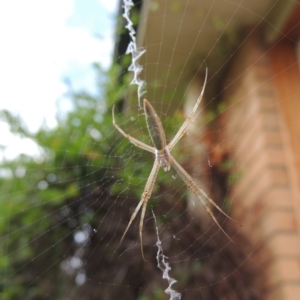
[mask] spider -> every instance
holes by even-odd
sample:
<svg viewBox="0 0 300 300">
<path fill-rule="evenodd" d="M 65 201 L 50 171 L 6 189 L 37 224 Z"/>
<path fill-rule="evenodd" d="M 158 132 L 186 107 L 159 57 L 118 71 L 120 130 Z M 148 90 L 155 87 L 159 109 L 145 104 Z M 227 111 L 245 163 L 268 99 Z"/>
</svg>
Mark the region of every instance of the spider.
<svg viewBox="0 0 300 300">
<path fill-rule="evenodd" d="M 142 256 L 145 261 L 142 235 L 144 218 L 147 204 L 153 190 L 157 175 L 160 167 L 169 172 L 171 165 L 187 186 L 199 199 L 213 220 L 220 229 L 227 237 L 231 242 L 232 240 L 223 229 L 215 217 L 212 211 L 206 202 L 205 199 L 225 216 L 235 222 L 232 218 L 223 211 L 198 185 L 192 178 L 175 159 L 170 153 L 173 148 L 186 132 L 197 116 L 197 109 L 202 99 L 207 80 L 207 68 L 206 70 L 205 81 L 201 92 L 191 112 L 169 144 L 167 144 L 164 130 L 160 119 L 153 107 L 145 98 L 143 101 L 143 107 L 145 114 L 148 130 L 154 147 L 148 145 L 134 138 L 122 130 L 115 122 L 114 109 L 113 106 L 112 113 L 113 125 L 118 131 L 134 145 L 137 147 L 152 153 L 155 155 L 155 159 L 153 167 L 139 202 L 132 215 L 125 231 L 119 243 L 121 243 L 129 228 L 141 208 L 142 208 L 141 216 L 139 226 L 140 243 Z"/>
</svg>

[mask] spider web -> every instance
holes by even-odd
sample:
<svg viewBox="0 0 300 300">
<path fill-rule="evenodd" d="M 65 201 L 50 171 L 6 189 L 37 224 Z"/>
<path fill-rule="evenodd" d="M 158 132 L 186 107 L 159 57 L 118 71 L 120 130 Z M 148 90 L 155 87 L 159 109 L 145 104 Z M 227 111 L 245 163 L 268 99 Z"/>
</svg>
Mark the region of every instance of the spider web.
<svg viewBox="0 0 300 300">
<path fill-rule="evenodd" d="M 116 104 L 116 121 L 125 132 L 151 146 L 143 112 L 139 105 L 136 86 L 130 84 L 133 74 L 126 72 L 133 58 L 124 52 L 115 54 L 117 63 L 108 73 L 96 65 L 98 95 L 94 96 L 87 92 L 69 93 L 74 110 L 60 117 L 56 129 L 42 128 L 34 137 L 19 120 L 6 114 L 2 115 L 16 134 L 33 138 L 40 145 L 41 155 L 33 157 L 22 156 L 14 160 L 2 162 L 1 192 L 1 250 L 0 259 L 2 299 L 179 299 L 179 292 L 182 299 L 263 299 L 265 269 L 256 262 L 256 254 L 261 250 L 263 239 L 253 244 L 244 228 L 229 220 L 215 209 L 214 214 L 221 226 L 236 243 L 228 240 L 174 171 L 166 172 L 160 170 L 145 216 L 143 234 L 146 263 L 142 259 L 138 230 L 139 214 L 121 244 L 120 239 L 142 194 L 154 161 L 153 155 L 138 149 L 116 131 L 112 124 L 111 105 Z M 213 78 L 226 75 L 228 62 L 236 57 L 244 44 L 251 38 L 250 34 L 237 41 L 234 33 L 229 34 L 235 16 L 244 10 L 246 18 L 255 17 L 257 26 L 266 23 L 272 4 L 260 15 L 244 1 L 209 1 L 199 11 L 200 24 L 191 24 L 197 29 L 190 45 L 181 45 L 183 27 L 191 1 L 149 1 L 152 11 L 159 10 L 158 23 L 163 24 L 156 33 L 155 43 L 145 38 L 141 46 L 145 53 L 137 61 L 143 69 L 137 74 L 142 81 L 134 80 L 143 86 L 139 91 L 152 103 L 161 119 L 169 142 L 176 133 L 201 92 L 206 66 L 208 70 L 208 83 L 197 119 L 189 131 L 173 149 L 172 154 L 210 197 L 230 216 L 234 209 L 234 183 L 243 175 L 233 171 L 237 167 L 232 154 L 225 146 L 230 142 L 224 133 L 227 128 L 220 123 L 228 108 L 220 99 L 226 87 L 220 86 L 217 91 L 212 91 Z M 217 37 L 204 54 L 194 59 L 191 54 L 201 44 L 206 48 L 205 41 L 201 41 L 204 26 L 211 23 L 212 34 Z M 231 46 L 225 50 L 228 58 L 216 67 L 210 60 L 220 41 Z M 215 6 L 223 4 L 230 8 L 226 17 L 211 14 Z M 166 29 L 174 23 L 174 18 L 177 26 L 173 27 L 175 38 L 170 45 L 166 39 Z M 141 12 L 141 3 L 137 2 L 129 11 L 132 20 Z M 172 68 L 179 52 L 183 62 L 175 73 Z M 254 212 L 251 206 L 241 223 L 245 224 Z M 150 20 L 140 17 L 137 32 Z M 231 103 L 231 108 L 239 105 L 243 100 L 242 96 Z M 237 122 L 243 125 L 250 121 L 239 115 Z M 154 80 L 147 82 L 148 72 L 154 70 Z M 127 30 L 123 22 L 118 37 Z M 232 140 L 242 129 L 242 125 L 232 135 Z M 184 13 L 176 20 L 177 11 Z M 172 287 L 166 293 L 169 283 Z M 168 59 L 164 56 L 167 48 Z M 188 96 L 193 99 L 186 103 Z"/>
</svg>

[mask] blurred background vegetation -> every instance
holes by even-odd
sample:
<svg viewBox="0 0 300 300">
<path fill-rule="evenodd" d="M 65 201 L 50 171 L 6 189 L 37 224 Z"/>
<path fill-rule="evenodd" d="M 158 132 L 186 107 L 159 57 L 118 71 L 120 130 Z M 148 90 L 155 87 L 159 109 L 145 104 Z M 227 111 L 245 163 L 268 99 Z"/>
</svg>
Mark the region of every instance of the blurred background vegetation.
<svg viewBox="0 0 300 300">
<path fill-rule="evenodd" d="M 167 286 L 156 263 L 156 235 L 152 218 L 146 218 L 144 225 L 144 249 L 148 262 L 143 262 L 140 251 L 137 225 L 132 226 L 122 244 L 119 243 L 133 209 L 139 200 L 153 163 L 152 155 L 134 147 L 113 128 L 111 114 L 112 106 L 118 98 L 116 109 L 117 122 L 136 137 L 149 144 L 149 138 L 139 134 L 147 134 L 143 115 L 134 119 L 119 116 L 125 95 L 124 86 L 128 86 L 129 79 L 125 76 L 120 83 L 120 65 L 114 65 L 108 72 L 103 72 L 99 65 L 95 64 L 98 86 L 98 96 L 94 97 L 85 92 L 77 93 L 70 91 L 73 109 L 65 115 L 57 118 L 58 125 L 51 129 L 43 127 L 35 133 L 29 132 L 21 119 L 7 111 L 0 112 L 1 120 L 7 122 L 14 134 L 34 140 L 42 150 L 39 158 L 22 155 L 11 161 L 3 161 L 1 167 L 4 175 L 0 179 L 1 194 L 0 199 L 0 293 L 3 300 L 30 299 L 169 299 L 163 291 Z M 199 222 L 193 222 L 188 215 L 184 198 L 185 192 L 178 178 L 172 179 L 171 175 L 160 171 L 147 211 L 154 207 L 163 240 L 164 251 L 170 256 L 173 277 L 179 280 L 175 287 L 183 293 L 183 299 L 196 299 L 199 292 L 206 299 L 218 299 L 225 295 L 242 295 L 237 299 L 259 299 L 253 287 L 259 279 L 254 268 L 248 268 L 244 255 L 235 245 L 229 244 L 226 237 L 214 230 L 212 240 L 210 231 L 203 231 Z M 182 116 L 175 116 L 163 124 L 169 129 L 179 125 Z M 213 181 L 222 186 L 227 179 L 217 169 Z M 231 232 L 229 226 L 222 222 L 226 231 Z M 176 232 L 176 239 L 171 238 Z"/>
<path fill-rule="evenodd" d="M 123 242 L 119 243 L 133 211 L 140 198 L 154 161 L 153 155 L 138 149 L 128 142 L 112 125 L 112 106 L 117 105 L 115 110 L 117 123 L 128 133 L 148 144 L 150 140 L 142 112 L 132 105 L 135 101 L 131 101 L 130 109 L 126 107 L 128 97 L 136 94 L 134 86 L 130 85 L 131 75 L 126 72 L 132 60 L 129 55 L 124 54 L 128 45 L 124 42 L 115 63 L 108 71 L 103 71 L 100 65 L 95 63 L 97 90 L 96 96 L 86 92 L 74 92 L 70 85 L 68 97 L 72 104 L 72 109 L 66 114 L 58 114 L 56 128 L 41 127 L 35 134 L 29 131 L 21 118 L 7 111 L 0 111 L 0 120 L 8 124 L 12 133 L 33 140 L 40 148 L 40 156 L 20 155 L 17 159 L 1 162 L 0 194 L 0 298 L 4 300 L 75 299 L 119 299 L 160 300 L 170 298 L 164 292 L 168 285 L 157 265 L 156 257 L 157 249 L 155 245 L 157 240 L 151 208 L 155 213 L 163 249 L 172 268 L 171 276 L 178 280 L 174 288 L 182 293 L 182 299 L 216 299 L 260 299 L 261 283 L 257 271 L 246 258 L 244 253 L 227 239 L 215 226 L 208 229 L 200 220 L 194 220 L 188 213 L 186 198 L 187 187 L 172 172 L 166 173 L 160 170 L 147 210 L 143 230 L 144 250 L 147 261 L 143 261 L 140 249 L 137 223 L 131 226 Z M 228 189 L 228 173 L 222 166 L 210 166 L 212 198 L 222 204 Z M 185 118 L 178 108 L 173 116 L 161 115 L 167 138 L 173 137 Z M 173 148 L 173 155 L 184 165 L 185 156 L 180 154 L 185 145 Z M 236 232 L 233 223 L 218 217 L 226 232 Z M 138 22 L 136 14 L 133 10 L 134 25 Z M 120 34 L 128 34 L 121 25 Z"/>
<path fill-rule="evenodd" d="M 75 93 L 70 90 L 70 98 L 73 108 L 70 112 L 57 118 L 58 124 L 54 129 L 43 127 L 34 133 L 28 131 L 22 119 L 8 111 L 1 111 L 0 118 L 10 126 L 11 132 L 24 138 L 31 138 L 40 148 L 41 152 L 39 156 L 31 157 L 23 154 L 14 160 L 1 162 L 2 175 L 0 179 L 0 234 L 1 238 L 0 259 L 0 289 L 1 299 L 43 299 L 48 296 L 52 299 L 99 299 L 99 284 L 100 280 L 110 284 L 114 282 L 114 275 L 107 276 L 109 268 L 111 274 L 118 274 L 118 255 L 126 249 L 121 245 L 117 256 L 116 250 L 128 219 L 129 209 L 128 201 L 134 205 L 140 196 L 139 191 L 128 189 L 128 181 L 133 185 L 143 185 L 152 167 L 153 157 L 139 150 L 136 155 L 131 144 L 121 137 L 112 124 L 111 110 L 116 98 L 121 103 L 124 96 L 124 83 L 126 76 L 122 78 L 123 84 L 120 83 L 120 65 L 114 65 L 105 73 L 99 65 L 95 64 L 98 86 L 98 96 L 94 97 L 85 92 Z M 136 292 L 141 282 L 137 282 L 133 285 Z M 107 290 L 107 295 L 113 294 L 110 286 Z M 103 287 L 100 286 L 101 293 L 105 300 Z M 137 261 L 142 265 L 140 254 Z M 119 108 L 123 105 L 117 105 L 116 114 Z M 78 290 L 84 290 L 81 295 Z M 97 264 L 98 270 L 93 269 Z"/>
</svg>

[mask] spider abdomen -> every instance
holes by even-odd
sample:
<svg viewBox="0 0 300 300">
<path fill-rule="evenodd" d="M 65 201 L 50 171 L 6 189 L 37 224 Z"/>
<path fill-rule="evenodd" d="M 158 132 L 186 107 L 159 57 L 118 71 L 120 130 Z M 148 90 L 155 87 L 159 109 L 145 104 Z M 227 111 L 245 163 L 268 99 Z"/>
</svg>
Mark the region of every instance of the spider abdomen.
<svg viewBox="0 0 300 300">
<path fill-rule="evenodd" d="M 150 103 L 145 99 L 144 100 L 144 108 L 146 119 L 149 134 L 154 145 L 156 149 L 161 150 L 165 148 L 166 146 L 166 139 L 163 127 L 161 121 L 159 117 Z"/>
</svg>

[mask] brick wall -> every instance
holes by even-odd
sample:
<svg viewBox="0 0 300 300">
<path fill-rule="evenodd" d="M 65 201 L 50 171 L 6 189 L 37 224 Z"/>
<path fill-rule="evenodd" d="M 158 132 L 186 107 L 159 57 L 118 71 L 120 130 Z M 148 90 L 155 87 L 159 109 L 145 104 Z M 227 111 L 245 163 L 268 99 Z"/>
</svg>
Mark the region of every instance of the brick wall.
<svg viewBox="0 0 300 300">
<path fill-rule="evenodd" d="M 295 178 L 295 171 L 291 157 L 293 152 L 287 139 L 288 131 L 279 104 L 280 100 L 276 88 L 274 77 L 272 73 L 272 61 L 268 49 L 264 47 L 259 37 L 253 35 L 240 50 L 233 64 L 226 82 L 226 94 L 224 94 L 224 100 L 228 108 L 222 115 L 223 119 L 223 138 L 226 142 L 235 166 L 233 173 L 241 174 L 239 180 L 231 190 L 232 208 L 232 214 L 235 219 L 243 224 L 242 232 L 248 236 L 252 242 L 254 249 L 260 249 L 255 257 L 256 261 L 264 274 L 266 290 L 264 299 L 300 299 L 300 242 L 298 221 L 299 217 L 295 204 L 299 201 L 298 194 L 299 187 Z"/>
</svg>

